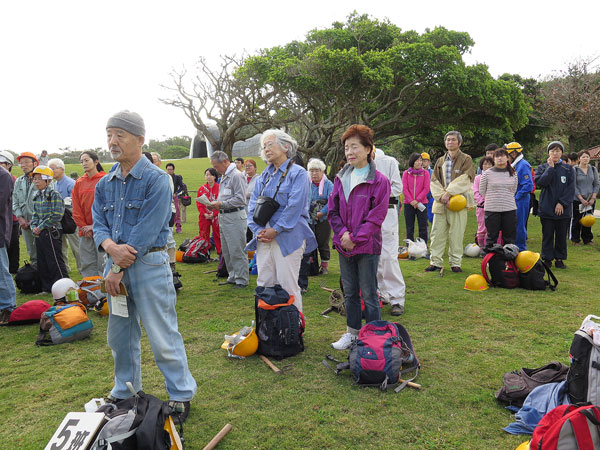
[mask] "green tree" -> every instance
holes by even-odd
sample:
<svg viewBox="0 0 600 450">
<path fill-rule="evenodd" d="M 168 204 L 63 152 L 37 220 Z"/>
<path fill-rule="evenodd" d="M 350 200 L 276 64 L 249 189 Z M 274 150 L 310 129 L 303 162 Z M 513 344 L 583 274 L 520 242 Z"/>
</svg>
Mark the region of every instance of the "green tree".
<svg viewBox="0 0 600 450">
<path fill-rule="evenodd" d="M 459 129 L 466 138 L 465 150 L 469 152 L 480 151 L 473 144 L 494 133 L 511 135 L 526 124 L 528 109 L 522 92 L 512 80 L 493 80 L 485 65 L 466 66 L 461 57 L 474 43 L 467 33 L 451 31 L 441 27 L 419 34 L 413 31 L 404 32 L 386 19 L 382 21 L 353 13 L 345 23 L 336 22 L 329 29 L 309 31 L 306 40 L 263 50 L 257 56 L 249 57 L 237 73 L 238 78 L 276 94 L 285 109 L 279 116 L 295 122 L 287 127 L 299 141 L 301 150 L 309 156 L 323 157 L 330 163 L 336 163 L 342 156 L 339 136 L 350 123 L 362 123 L 374 128 L 378 141 L 418 138 L 427 146 L 441 146 L 441 138 L 448 129 Z"/>
</svg>

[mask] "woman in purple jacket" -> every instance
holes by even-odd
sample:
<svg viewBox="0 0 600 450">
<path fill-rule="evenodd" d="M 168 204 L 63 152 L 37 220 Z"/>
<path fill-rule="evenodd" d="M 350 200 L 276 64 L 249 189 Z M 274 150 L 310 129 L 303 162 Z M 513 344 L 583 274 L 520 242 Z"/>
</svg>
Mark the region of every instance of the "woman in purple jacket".
<svg viewBox="0 0 600 450">
<path fill-rule="evenodd" d="M 339 254 L 339 261 L 346 308 L 347 330 L 337 342 L 331 344 L 334 349 L 341 350 L 348 349 L 357 337 L 362 324 L 361 311 L 361 295 L 365 305 L 365 317 L 367 322 L 381 319 L 381 313 L 377 295 L 377 268 L 382 245 L 381 227 L 387 213 L 390 191 L 390 184 L 387 178 L 376 170 L 372 157 L 374 153 L 373 130 L 363 125 L 352 125 L 346 130 L 341 139 L 348 164 L 335 177 L 333 190 L 328 202 L 329 215 L 328 219 L 334 233 L 333 244 Z"/>
<path fill-rule="evenodd" d="M 409 169 L 403 172 L 402 179 L 404 202 L 404 213 L 406 228 L 406 239 L 414 240 L 414 226 L 416 217 L 418 224 L 420 238 L 427 242 L 428 238 L 427 219 L 427 211 L 428 195 L 430 187 L 430 176 L 428 171 L 422 168 L 423 160 L 421 154 L 417 153 L 412 153 L 408 159 Z"/>
</svg>

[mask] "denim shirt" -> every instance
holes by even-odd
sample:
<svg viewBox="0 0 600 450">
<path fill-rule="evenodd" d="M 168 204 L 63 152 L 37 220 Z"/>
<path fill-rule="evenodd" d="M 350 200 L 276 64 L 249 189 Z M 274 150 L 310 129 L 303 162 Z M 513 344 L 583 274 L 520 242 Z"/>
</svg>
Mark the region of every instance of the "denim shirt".
<svg viewBox="0 0 600 450">
<path fill-rule="evenodd" d="M 281 178 L 291 161 L 287 160 L 277 170 L 272 163 L 265 169 L 256 182 L 248 207 L 248 226 L 252 230 L 254 237 L 247 246 L 247 250 L 256 250 L 257 235 L 260 230 L 271 226 L 278 233 L 275 238 L 284 257 L 298 249 L 306 241 L 305 253 L 310 252 L 316 248 L 316 241 L 313 233 L 308 224 L 308 199 L 310 182 L 307 171 L 295 163 L 291 166 L 286 177 L 282 183 L 275 199 L 281 205 L 271 218 L 266 227 L 262 227 L 254 222 L 253 215 L 257 198 L 261 195 L 273 197 Z"/>
<path fill-rule="evenodd" d="M 124 179 L 118 162 L 111 169 L 108 175 L 100 179 L 95 188 L 95 199 L 92 207 L 94 241 L 98 247 L 108 237 L 118 244 L 128 244 L 138 251 L 137 257 L 144 256 L 152 247 L 162 247 L 166 245 L 169 232 L 168 224 L 171 216 L 171 204 L 172 198 L 169 175 L 151 163 L 146 157 L 141 157 Z"/>
</svg>

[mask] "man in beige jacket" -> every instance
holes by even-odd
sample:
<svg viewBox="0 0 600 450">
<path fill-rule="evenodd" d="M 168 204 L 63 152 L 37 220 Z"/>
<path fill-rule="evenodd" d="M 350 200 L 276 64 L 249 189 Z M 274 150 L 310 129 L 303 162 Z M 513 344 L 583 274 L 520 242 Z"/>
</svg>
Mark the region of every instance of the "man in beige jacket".
<svg viewBox="0 0 600 450">
<path fill-rule="evenodd" d="M 470 156 L 460 151 L 463 139 L 461 133 L 457 131 L 450 131 L 445 135 L 444 142 L 447 152 L 437 160 L 433 170 L 430 187 L 434 202 L 432 210 L 434 217 L 431 231 L 430 250 L 430 266 L 425 269 L 426 272 L 440 271 L 443 266 L 443 255 L 447 242 L 449 241 L 448 257 L 452 272 L 462 272 L 461 266 L 463 250 L 463 238 L 467 221 L 467 210 L 475 207 L 472 185 L 475 174 L 475 168 Z M 455 195 L 463 195 L 467 202 L 466 207 L 459 211 L 451 211 L 448 207 L 450 198 Z"/>
</svg>

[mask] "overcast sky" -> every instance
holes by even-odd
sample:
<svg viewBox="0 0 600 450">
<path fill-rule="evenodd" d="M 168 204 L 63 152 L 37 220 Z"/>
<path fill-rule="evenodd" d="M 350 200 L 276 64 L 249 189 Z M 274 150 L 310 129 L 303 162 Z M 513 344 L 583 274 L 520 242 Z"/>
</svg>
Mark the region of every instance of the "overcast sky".
<svg viewBox="0 0 600 450">
<path fill-rule="evenodd" d="M 422 31 L 440 25 L 453 30 L 468 32 L 475 41 L 474 49 L 465 59 L 468 64 L 485 63 L 494 77 L 506 72 L 539 78 L 561 69 L 576 58 L 600 55 L 600 40 L 597 21 L 600 16 L 600 1 L 476 1 L 446 0 L 398 1 L 310 0 L 293 2 L 279 1 L 203 1 L 51 0 L 4 1 L 0 7 L 0 149 L 40 152 L 43 148 L 52 153 L 60 148 L 80 149 L 105 147 L 105 126 L 107 118 L 120 109 L 139 111 L 146 121 L 147 139 L 194 134 L 193 126 L 180 110 L 161 104 L 158 99 L 169 95 L 160 85 L 170 83 L 169 73 L 172 68 L 191 67 L 200 55 L 216 62 L 219 54 L 238 54 L 302 39 L 310 29 L 328 27 L 333 21 L 344 21 L 353 10 L 381 19 L 387 18 L 404 30 Z"/>
</svg>

